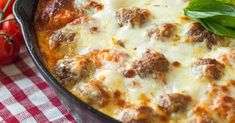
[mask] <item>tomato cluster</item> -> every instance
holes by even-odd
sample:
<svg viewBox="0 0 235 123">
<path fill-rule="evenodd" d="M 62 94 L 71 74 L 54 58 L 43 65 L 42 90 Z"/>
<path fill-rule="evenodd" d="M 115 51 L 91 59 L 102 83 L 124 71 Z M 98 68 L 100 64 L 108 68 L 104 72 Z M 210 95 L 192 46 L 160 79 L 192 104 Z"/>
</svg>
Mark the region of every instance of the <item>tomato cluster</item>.
<svg viewBox="0 0 235 123">
<path fill-rule="evenodd" d="M 14 60 L 15 60 L 19 53 L 20 47 L 23 41 L 23 39 L 20 27 L 16 21 L 14 16 L 12 12 L 12 7 L 15 1 L 16 0 L 0 0 L 0 64 L 6 64 L 10 63 Z"/>
</svg>

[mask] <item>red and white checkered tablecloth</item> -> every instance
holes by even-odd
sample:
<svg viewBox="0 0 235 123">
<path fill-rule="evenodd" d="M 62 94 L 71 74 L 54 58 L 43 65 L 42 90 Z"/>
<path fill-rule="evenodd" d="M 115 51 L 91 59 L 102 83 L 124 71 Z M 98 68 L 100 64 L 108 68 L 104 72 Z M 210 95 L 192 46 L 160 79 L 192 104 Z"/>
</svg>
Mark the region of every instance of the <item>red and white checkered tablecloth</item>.
<svg viewBox="0 0 235 123">
<path fill-rule="evenodd" d="M 74 118 L 73 118 L 61 104 L 60 100 L 56 96 L 54 92 L 45 82 L 43 78 L 36 68 L 29 55 L 25 47 L 23 47 L 17 60 L 13 63 L 9 65 L 4 66 L 0 66 L 0 123 L 16 123 L 20 122 L 27 123 L 46 123 L 50 122 L 55 123 L 62 123 L 75 122 Z"/>
</svg>

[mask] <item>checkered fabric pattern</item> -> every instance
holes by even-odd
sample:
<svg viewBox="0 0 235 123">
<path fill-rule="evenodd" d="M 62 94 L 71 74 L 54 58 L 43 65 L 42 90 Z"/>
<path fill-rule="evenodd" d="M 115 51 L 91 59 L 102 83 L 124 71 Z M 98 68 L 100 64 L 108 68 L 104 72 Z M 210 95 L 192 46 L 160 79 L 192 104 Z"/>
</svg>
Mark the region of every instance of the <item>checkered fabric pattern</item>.
<svg viewBox="0 0 235 123">
<path fill-rule="evenodd" d="M 0 66 L 0 123 L 16 123 L 20 122 L 25 123 L 50 123 L 48 122 L 57 123 L 62 123 L 75 122 L 74 118 L 73 118 L 61 104 L 60 100 L 56 96 L 54 92 L 45 82 L 41 75 L 37 70 L 30 57 L 25 47 L 23 47 L 17 60 L 12 64 L 4 66 Z"/>
</svg>

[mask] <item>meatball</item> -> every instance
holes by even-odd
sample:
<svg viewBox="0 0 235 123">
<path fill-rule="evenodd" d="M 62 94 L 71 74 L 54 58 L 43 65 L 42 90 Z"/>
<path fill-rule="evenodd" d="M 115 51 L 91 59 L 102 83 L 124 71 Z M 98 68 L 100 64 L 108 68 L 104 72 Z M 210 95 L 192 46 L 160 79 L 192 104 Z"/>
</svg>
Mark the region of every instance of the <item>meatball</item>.
<svg viewBox="0 0 235 123">
<path fill-rule="evenodd" d="M 176 112 L 185 110 L 191 101 L 191 97 L 190 96 L 178 93 L 173 93 L 171 94 L 167 94 L 163 96 L 161 96 L 158 104 L 159 106 L 164 112 L 169 113 L 174 113 Z"/>
<path fill-rule="evenodd" d="M 199 42 L 206 42 L 207 48 L 210 49 L 211 49 L 213 45 L 217 45 L 218 43 L 219 37 L 217 36 L 216 35 L 205 28 L 199 23 L 193 23 L 190 27 L 188 32 L 187 33 L 186 40 L 192 43 Z"/>
<path fill-rule="evenodd" d="M 76 35 L 76 33 L 65 32 L 67 33 L 60 31 L 58 31 L 51 35 L 49 42 L 50 48 L 53 49 L 59 46 L 60 46 L 61 43 L 69 43 L 73 42 Z"/>
<path fill-rule="evenodd" d="M 148 37 L 151 37 L 149 38 L 153 37 L 159 40 L 163 40 L 171 38 L 176 30 L 176 26 L 174 24 L 166 23 L 164 24 L 159 27 L 157 26 L 151 29 L 152 30 L 148 33 Z"/>
<path fill-rule="evenodd" d="M 152 118 L 153 118 L 154 114 L 152 109 L 150 107 L 142 106 L 141 107 L 135 108 L 123 109 L 125 110 L 121 111 L 119 115 L 120 115 L 120 118 L 122 122 L 127 123 L 150 123 Z"/>
<path fill-rule="evenodd" d="M 84 14 L 83 10 L 75 8 L 73 0 L 67 1 L 69 0 L 40 0 L 38 4 L 37 10 L 35 18 L 36 26 L 37 27 L 40 29 L 44 29 L 55 30 L 63 27 L 67 24 L 71 22 L 80 17 L 84 16 L 85 12 Z"/>
<path fill-rule="evenodd" d="M 215 59 L 208 58 L 206 59 L 199 59 L 195 62 L 193 64 L 193 72 L 196 76 L 201 77 L 205 77 L 210 78 L 215 80 L 219 80 L 222 76 L 223 74 L 223 70 L 225 66 L 221 63 L 219 62 Z"/>
<path fill-rule="evenodd" d="M 164 55 L 158 52 L 150 53 L 152 52 L 148 51 L 143 54 L 143 56 L 138 60 L 134 61 L 133 65 L 132 66 L 133 68 L 137 73 L 140 77 L 145 77 L 152 76 L 153 78 L 157 78 L 159 73 L 164 73 L 168 72 L 170 63 L 169 62 L 165 57 Z"/>
<path fill-rule="evenodd" d="M 149 10 L 145 9 L 142 9 L 134 7 L 132 8 L 123 8 L 119 9 L 116 13 L 116 15 L 118 18 L 118 23 L 120 27 L 123 27 L 124 25 L 131 24 L 131 26 L 136 27 L 140 27 L 145 23 L 146 23 L 147 20 L 150 14 Z"/>
<path fill-rule="evenodd" d="M 111 96 L 109 92 L 107 87 L 103 85 L 100 81 L 92 80 L 87 83 L 82 83 L 79 88 L 79 92 L 88 102 L 89 103 L 95 105 L 101 106 L 102 107 L 106 105 L 106 103 L 107 105 L 109 101 L 111 97 Z"/>
<path fill-rule="evenodd" d="M 63 59 L 58 61 L 55 68 L 55 75 L 56 77 L 63 85 L 68 86 L 70 85 L 71 86 L 73 85 L 80 80 L 87 77 L 92 69 L 92 64 L 90 60 L 86 58 L 82 57 L 76 57 L 78 58 Z"/>
</svg>

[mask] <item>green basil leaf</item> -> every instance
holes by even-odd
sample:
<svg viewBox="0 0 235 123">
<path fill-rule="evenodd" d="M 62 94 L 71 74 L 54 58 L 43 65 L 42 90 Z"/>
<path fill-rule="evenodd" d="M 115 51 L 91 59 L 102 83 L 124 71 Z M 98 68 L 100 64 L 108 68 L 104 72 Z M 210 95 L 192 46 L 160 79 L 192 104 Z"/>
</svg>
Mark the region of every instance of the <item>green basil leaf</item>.
<svg viewBox="0 0 235 123">
<path fill-rule="evenodd" d="M 225 4 L 221 2 L 213 0 L 192 0 L 189 4 L 187 8 L 185 8 L 184 13 L 185 11 L 185 15 L 191 18 L 203 18 L 216 16 L 220 15 L 224 15 L 235 16 L 235 10 L 234 6 Z"/>
<path fill-rule="evenodd" d="M 235 4 L 235 0 L 216 0 L 224 3 Z"/>
<path fill-rule="evenodd" d="M 194 20 L 198 21 L 205 27 L 209 30 L 218 35 L 223 36 L 234 37 L 235 39 L 235 6 L 231 4 L 235 2 L 235 0 L 191 0 L 189 4 L 184 10 L 185 15 L 190 18 Z M 228 3 L 230 4 L 225 4 Z"/>
<path fill-rule="evenodd" d="M 213 32 L 218 35 L 222 36 L 226 36 L 235 38 L 235 29 L 233 28 L 226 27 L 212 21 L 207 19 L 202 19 L 198 20 L 200 21 L 202 25 L 212 32 Z"/>
<path fill-rule="evenodd" d="M 209 19 L 211 21 L 213 21 L 224 26 L 231 27 L 231 28 L 235 28 L 235 17 L 231 16 L 223 15 L 219 15 L 221 16 L 217 16 L 206 18 Z"/>
</svg>

